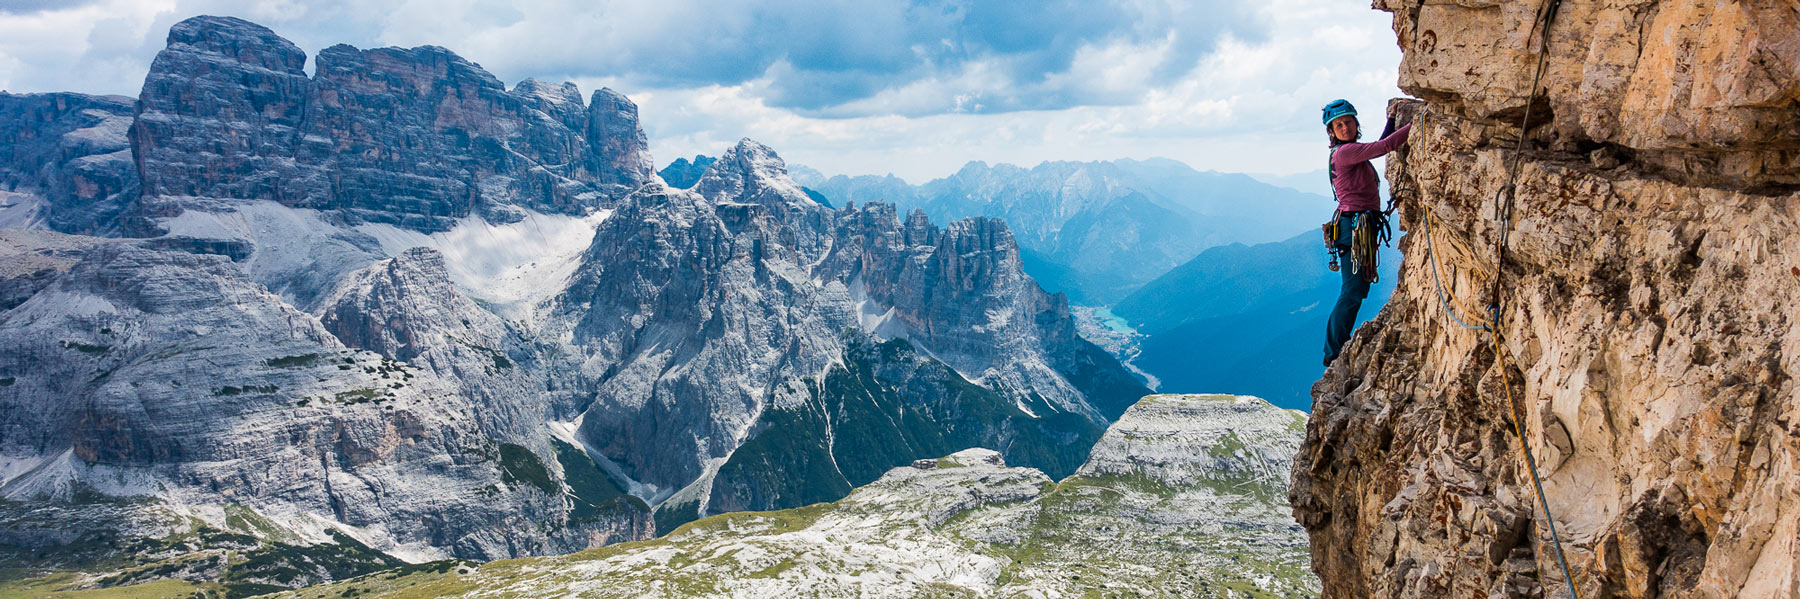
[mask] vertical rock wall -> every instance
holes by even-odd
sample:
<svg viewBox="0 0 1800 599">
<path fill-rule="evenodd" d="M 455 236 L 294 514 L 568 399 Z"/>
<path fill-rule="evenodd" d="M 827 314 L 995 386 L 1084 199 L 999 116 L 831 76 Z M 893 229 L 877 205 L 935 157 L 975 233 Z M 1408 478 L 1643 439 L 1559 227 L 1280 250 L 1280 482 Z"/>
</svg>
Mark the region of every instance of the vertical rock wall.
<svg viewBox="0 0 1800 599">
<path fill-rule="evenodd" d="M 1395 297 L 1314 388 L 1314 413 L 1295 469 L 1290 501 L 1312 536 L 1313 561 L 1328 597 L 1569 597 L 1513 431 L 1516 420 L 1537 464 L 1580 597 L 1800 597 L 1800 303 L 1800 213 L 1800 7 L 1793 3 L 1561 2 L 1550 30 L 1542 93 L 1530 94 L 1542 3 L 1384 1 L 1402 45 L 1401 88 L 1428 101 L 1406 152 L 1389 160 L 1389 176 L 1402 198 L 1406 257 Z M 1504 262 L 1496 266 L 1497 204 L 1527 102 L 1534 102 Z M 1498 368 L 1493 335 L 1460 327 L 1448 314 L 1458 300 L 1477 309 L 1489 305 L 1499 276 Z M 1428 213 L 1437 219 L 1429 253 L 1424 233 Z M 1434 282 L 1434 254 L 1445 293 Z"/>
<path fill-rule="evenodd" d="M 286 205 L 327 210 L 348 221 L 386 222 L 426 232 L 446 230 L 459 218 L 477 214 L 491 221 L 512 222 L 523 217 L 522 208 L 579 215 L 615 203 L 653 174 L 635 104 L 610 89 L 598 90 L 585 108 L 573 84 L 554 85 L 528 80 L 510 90 L 479 66 L 442 47 L 360 49 L 341 44 L 322 50 L 315 59 L 316 76 L 306 76 L 304 51 L 266 28 L 237 18 L 201 16 L 176 24 L 146 79 L 131 135 L 145 197 L 139 211 L 146 217 L 172 216 L 189 207 L 216 209 L 216 201 L 275 200 Z"/>
</svg>

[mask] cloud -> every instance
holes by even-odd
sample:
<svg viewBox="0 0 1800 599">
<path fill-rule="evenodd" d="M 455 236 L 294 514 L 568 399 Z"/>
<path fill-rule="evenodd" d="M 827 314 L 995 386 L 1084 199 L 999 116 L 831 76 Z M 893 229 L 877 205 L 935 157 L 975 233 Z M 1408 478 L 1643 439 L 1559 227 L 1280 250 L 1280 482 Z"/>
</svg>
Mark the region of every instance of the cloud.
<svg viewBox="0 0 1800 599">
<path fill-rule="evenodd" d="M 1267 23 L 1244 4 L 1215 0 L 775 0 L 724 3 L 711 0 L 542 0 L 530 1 L 450 0 L 262 0 L 251 2 L 212 0 L 98 0 L 83 7 L 33 1 L 34 13 L 0 14 L 0 30 L 50 12 L 67 20 L 69 29 L 109 29 L 106 39 L 52 49 L 20 42 L 0 42 L 0 64 L 17 64 L 0 82 L 36 92 L 68 80 L 90 85 L 102 77 L 117 77 L 98 92 L 129 93 L 142 79 L 111 72 L 70 79 L 64 71 L 72 62 L 148 65 L 169 25 L 198 13 L 238 16 L 268 26 L 311 52 L 339 42 L 360 46 L 441 44 L 512 82 L 528 77 L 612 78 L 633 87 L 659 89 L 751 84 L 770 105 L 812 116 L 840 118 L 891 113 L 913 116 L 964 111 L 995 113 L 1129 102 L 1136 97 L 1078 74 L 1078 61 L 1100 49 L 1155 51 L 1159 61 L 1140 67 L 1165 80 L 1188 72 L 1229 33 L 1248 40 L 1263 36 Z"/>
<path fill-rule="evenodd" d="M 1228 32 L 1177 77 L 1165 78 L 1160 69 L 1174 56 L 1193 56 L 1172 38 L 1149 44 L 1142 36 L 1083 46 L 1060 72 L 1030 85 L 1007 79 L 1005 65 L 993 60 L 964 62 L 955 75 L 920 79 L 819 112 L 842 111 L 830 118 L 769 103 L 765 79 L 689 90 L 664 90 L 637 94 L 654 153 L 660 157 L 716 155 L 745 135 L 775 147 L 789 161 L 840 174 L 896 174 L 916 183 L 952 173 L 969 160 L 1033 165 L 1040 161 L 1170 157 L 1203 169 L 1237 172 L 1290 173 L 1315 170 L 1326 160 L 1318 108 L 1336 97 L 1349 98 L 1368 113 L 1379 114 L 1383 101 L 1399 93 L 1395 85 L 1399 56 L 1387 14 L 1326 0 L 1273 0 L 1259 9 L 1269 26 L 1259 38 Z M 1080 103 L 1063 108 L 994 112 L 982 105 L 1028 89 L 1071 89 L 1061 78 L 1082 80 Z M 934 110 L 930 107 L 948 97 L 962 105 L 956 110 Z"/>
<path fill-rule="evenodd" d="M 1168 156 L 1205 168 L 1279 173 L 1314 170 L 1319 143 L 1318 106 L 1344 96 L 1369 112 L 1398 91 L 1393 86 L 1399 56 L 1386 14 L 1335 0 L 1270 0 L 1253 4 L 1205 0 L 1116 0 L 1028 2 L 1008 0 L 776 0 L 728 2 L 705 0 L 100 0 L 21 10 L 14 0 L 0 13 L 0 90 L 136 94 L 171 25 L 199 13 L 237 16 L 268 26 L 311 53 L 340 42 L 362 47 L 442 45 L 507 80 L 575 81 L 586 91 L 609 86 L 636 99 L 657 157 L 717 154 L 745 135 L 770 144 L 791 161 L 841 173 L 895 174 L 922 180 L 952 172 L 968 159 L 1031 164 L 1041 160 Z"/>
</svg>

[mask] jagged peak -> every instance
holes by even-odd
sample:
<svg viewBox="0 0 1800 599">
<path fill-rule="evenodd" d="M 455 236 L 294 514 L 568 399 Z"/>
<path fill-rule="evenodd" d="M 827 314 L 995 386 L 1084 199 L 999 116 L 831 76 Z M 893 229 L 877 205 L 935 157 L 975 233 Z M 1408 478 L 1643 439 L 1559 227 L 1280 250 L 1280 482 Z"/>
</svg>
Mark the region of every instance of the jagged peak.
<svg viewBox="0 0 1800 599">
<path fill-rule="evenodd" d="M 787 171 L 785 161 L 770 147 L 747 137 L 741 139 L 734 147 L 724 153 L 708 168 L 694 188 L 706 198 L 715 202 L 728 201 L 746 201 L 764 204 L 781 203 L 798 206 L 818 206 L 791 177 Z"/>
<path fill-rule="evenodd" d="M 942 240 L 956 243 L 959 249 L 976 249 L 984 251 L 1004 251 L 1012 253 L 1015 260 L 1017 252 L 1017 242 L 1004 220 L 996 218 L 973 216 L 954 221 L 945 226 L 942 233 Z"/>
<path fill-rule="evenodd" d="M 534 78 L 526 78 L 514 86 L 510 93 L 525 98 L 535 98 L 551 104 L 576 107 L 585 109 L 586 105 L 578 85 L 572 82 L 564 82 L 560 84 L 554 84 L 538 80 Z"/>
<path fill-rule="evenodd" d="M 635 116 L 638 112 L 638 106 L 625 95 L 608 87 L 603 87 L 592 92 L 589 104 L 593 110 L 609 109 L 626 111 Z"/>
<path fill-rule="evenodd" d="M 624 95 L 610 88 L 603 87 L 594 91 L 588 104 L 586 136 L 595 154 L 613 173 L 613 181 L 631 188 L 656 177 L 655 166 L 648 150 L 647 137 L 641 125 L 637 105 Z"/>
</svg>

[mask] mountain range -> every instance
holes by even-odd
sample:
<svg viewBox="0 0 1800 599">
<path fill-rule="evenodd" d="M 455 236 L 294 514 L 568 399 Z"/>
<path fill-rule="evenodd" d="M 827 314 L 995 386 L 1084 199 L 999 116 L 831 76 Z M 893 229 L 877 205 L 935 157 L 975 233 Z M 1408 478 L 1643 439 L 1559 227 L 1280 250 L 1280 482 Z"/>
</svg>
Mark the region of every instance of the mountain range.
<svg viewBox="0 0 1800 599">
<path fill-rule="evenodd" d="M 1327 270 L 1321 234 L 1315 229 L 1282 241 L 1249 246 L 1234 244 L 1211 248 L 1146 285 L 1111 307 L 1111 313 L 1126 322 L 1135 337 L 1132 364 L 1157 379 L 1161 390 L 1229 389 L 1255 395 L 1285 408 L 1309 410 L 1312 402 L 1310 388 L 1322 371 L 1324 326 L 1342 283 L 1340 273 Z M 1401 254 L 1395 246 L 1382 247 L 1378 278 L 1358 314 L 1358 324 L 1375 316 L 1393 293 Z"/>
<path fill-rule="evenodd" d="M 916 186 L 894 176 L 824 176 L 810 169 L 799 171 L 796 181 L 838 202 L 890 201 L 904 210 L 919 208 L 936 221 L 978 216 L 1005 219 L 1019 238 L 1026 269 L 1050 291 L 1066 293 L 1077 305 L 1109 305 L 1207 248 L 1234 243 L 1253 244 L 1280 240 L 1328 218 L 1331 206 L 1328 198 L 1263 183 L 1244 175 L 1197 171 L 1177 161 L 1162 159 L 1139 160 L 1123 159 L 1103 162 L 1046 162 L 1031 168 L 973 161 L 953 175 Z"/>
<path fill-rule="evenodd" d="M 526 80 L 511 87 L 443 47 L 320 50 L 308 76 L 305 53 L 267 28 L 234 18 L 198 17 L 174 25 L 137 101 L 75 94 L 1 95 L 0 137 L 12 141 L 1 170 L 0 345 L 0 492 L 10 503 L 8 538 L 79 539 L 61 525 L 122 517 L 112 538 L 166 538 L 170 515 L 221 530 L 281 530 L 275 550 L 289 546 L 345 546 L 413 560 L 447 557 L 483 559 L 559 553 L 653 536 L 705 515 L 833 501 L 900 465 L 978 445 L 1057 478 L 1074 473 L 1110 422 L 1149 391 L 1108 353 L 1078 336 L 1066 299 L 1043 291 L 1026 272 L 1014 233 L 1003 220 L 975 216 L 937 225 L 927 213 L 868 201 L 831 209 L 794 182 L 774 150 L 746 138 L 705 168 L 685 190 L 654 173 L 634 103 L 616 92 Z M 82 513 L 47 522 L 29 516 L 46 504 Z"/>
</svg>

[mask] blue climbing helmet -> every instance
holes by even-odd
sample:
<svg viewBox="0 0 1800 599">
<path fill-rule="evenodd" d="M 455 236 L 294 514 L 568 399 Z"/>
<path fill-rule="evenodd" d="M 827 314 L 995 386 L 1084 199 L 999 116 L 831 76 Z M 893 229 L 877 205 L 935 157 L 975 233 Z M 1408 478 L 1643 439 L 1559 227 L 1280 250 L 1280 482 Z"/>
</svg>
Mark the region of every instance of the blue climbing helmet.
<svg viewBox="0 0 1800 599">
<path fill-rule="evenodd" d="M 1326 105 L 1323 109 L 1323 124 L 1328 125 L 1334 120 L 1340 117 L 1348 115 L 1355 116 L 1357 112 L 1354 106 L 1348 101 L 1344 99 L 1337 99 Z"/>
</svg>

